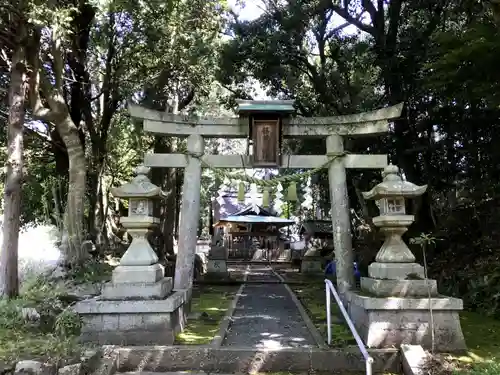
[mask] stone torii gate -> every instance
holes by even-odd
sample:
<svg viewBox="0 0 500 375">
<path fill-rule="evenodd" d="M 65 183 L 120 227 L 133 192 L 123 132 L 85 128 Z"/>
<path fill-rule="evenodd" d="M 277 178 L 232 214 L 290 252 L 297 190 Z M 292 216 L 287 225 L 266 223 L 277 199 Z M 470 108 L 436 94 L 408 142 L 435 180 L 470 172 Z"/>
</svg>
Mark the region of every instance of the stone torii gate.
<svg viewBox="0 0 500 375">
<path fill-rule="evenodd" d="M 143 120 L 144 131 L 164 136 L 187 137 L 187 154 L 146 154 L 144 164 L 149 167 L 180 168 L 185 169 L 175 277 L 174 290 L 187 289 L 192 286 L 194 261 L 200 212 L 200 198 L 202 167 L 209 165 L 215 168 L 242 168 L 263 167 L 299 169 L 309 169 L 327 165 L 329 179 L 333 226 L 335 255 L 337 263 L 336 272 L 339 291 L 343 293 L 353 286 L 353 254 L 345 168 L 362 169 L 384 169 L 387 165 L 387 155 L 373 155 L 347 154 L 327 163 L 332 156 L 344 154 L 344 137 L 363 137 L 386 133 L 389 128 L 389 122 L 400 116 L 403 106 L 402 104 L 369 112 L 342 116 L 309 118 L 285 116 L 293 113 L 293 101 L 238 101 L 240 117 L 207 118 L 178 115 L 152 110 L 129 103 L 129 111 L 132 117 Z M 276 143 L 264 145 L 264 153 L 270 147 L 280 157 L 281 138 L 305 138 L 326 139 L 327 155 L 291 155 L 277 158 L 275 164 L 255 163 L 256 158 L 249 155 L 204 155 L 204 138 L 250 138 L 253 126 L 254 148 L 259 143 L 262 150 L 262 138 L 256 138 L 257 129 L 264 125 L 266 138 L 273 124 L 277 124 Z"/>
</svg>

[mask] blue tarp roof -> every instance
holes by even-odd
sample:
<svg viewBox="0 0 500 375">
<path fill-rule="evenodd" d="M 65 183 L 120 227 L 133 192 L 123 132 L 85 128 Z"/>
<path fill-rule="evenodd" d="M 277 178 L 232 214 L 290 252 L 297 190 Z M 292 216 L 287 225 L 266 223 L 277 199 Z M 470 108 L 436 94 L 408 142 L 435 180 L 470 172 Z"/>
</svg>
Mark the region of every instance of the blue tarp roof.
<svg viewBox="0 0 500 375">
<path fill-rule="evenodd" d="M 222 222 L 246 223 L 253 223 L 274 224 L 279 224 L 290 225 L 295 224 L 295 221 L 278 217 L 270 216 L 245 215 L 244 215 L 238 216 L 228 216 L 220 220 Z"/>
</svg>

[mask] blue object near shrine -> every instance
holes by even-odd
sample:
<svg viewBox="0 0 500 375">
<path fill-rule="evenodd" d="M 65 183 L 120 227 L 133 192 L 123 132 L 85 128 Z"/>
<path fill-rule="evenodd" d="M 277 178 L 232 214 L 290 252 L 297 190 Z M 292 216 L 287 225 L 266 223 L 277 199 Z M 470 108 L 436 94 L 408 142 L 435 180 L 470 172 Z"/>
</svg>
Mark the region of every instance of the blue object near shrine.
<svg viewBox="0 0 500 375">
<path fill-rule="evenodd" d="M 331 260 L 327 265 L 325 269 L 325 275 L 335 275 L 336 273 L 336 262 L 335 260 Z M 354 262 L 354 276 L 356 280 L 359 280 L 360 278 L 360 273 L 356 262 Z"/>
</svg>

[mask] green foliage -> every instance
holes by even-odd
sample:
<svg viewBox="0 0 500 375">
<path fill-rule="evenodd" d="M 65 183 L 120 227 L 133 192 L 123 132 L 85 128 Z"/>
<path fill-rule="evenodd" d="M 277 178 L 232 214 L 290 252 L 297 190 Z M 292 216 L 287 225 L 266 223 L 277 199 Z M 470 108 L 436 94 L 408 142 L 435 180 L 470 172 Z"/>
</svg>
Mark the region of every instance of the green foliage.
<svg viewBox="0 0 500 375">
<path fill-rule="evenodd" d="M 436 34 L 434 38 L 435 48 L 428 64 L 427 69 L 426 85 L 432 90 L 438 89 L 450 98 L 460 99 L 464 98 L 481 98 L 486 104 L 496 107 L 500 104 L 500 95 L 497 84 L 500 80 L 500 73 L 496 67 L 500 61 L 500 29 L 493 21 L 489 14 L 479 14 L 476 19 L 463 28 L 452 28 Z"/>
<path fill-rule="evenodd" d="M 86 262 L 82 266 L 73 268 L 69 273 L 68 276 L 73 282 L 77 284 L 92 283 L 98 283 L 108 281 L 110 280 L 112 271 L 114 268 L 109 262 L 101 259 L 91 259 Z"/>
<path fill-rule="evenodd" d="M 69 309 L 67 308 L 58 314 L 55 320 L 54 325 L 54 333 L 61 338 L 74 336 L 78 336 L 81 332 L 82 322 L 78 314 L 76 314 Z"/>
<path fill-rule="evenodd" d="M 81 349 L 77 342 L 77 338 L 80 333 L 81 323 L 79 316 L 73 312 L 64 300 L 64 289 L 48 282 L 46 279 L 37 277 L 27 281 L 22 290 L 19 298 L 11 300 L 0 300 L 0 361 L 9 362 L 19 359 L 32 358 L 42 359 L 54 363 L 78 356 Z"/>
</svg>

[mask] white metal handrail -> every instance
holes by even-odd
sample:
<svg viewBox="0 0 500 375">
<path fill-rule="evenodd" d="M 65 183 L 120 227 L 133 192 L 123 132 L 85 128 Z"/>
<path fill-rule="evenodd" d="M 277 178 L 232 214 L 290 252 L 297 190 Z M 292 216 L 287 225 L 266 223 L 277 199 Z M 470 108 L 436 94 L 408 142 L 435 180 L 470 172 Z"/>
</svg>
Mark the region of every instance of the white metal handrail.
<svg viewBox="0 0 500 375">
<path fill-rule="evenodd" d="M 360 351 L 363 356 L 365 360 L 366 371 L 366 375 L 372 375 L 372 365 L 374 361 L 367 351 L 367 350 L 354 325 L 347 312 L 333 284 L 329 279 L 325 279 L 326 290 L 326 298 L 327 320 L 327 341 L 330 346 L 332 337 L 331 326 L 331 302 L 330 293 L 333 295 L 339 307 L 341 312 L 349 327 L 352 333 Z"/>
</svg>

